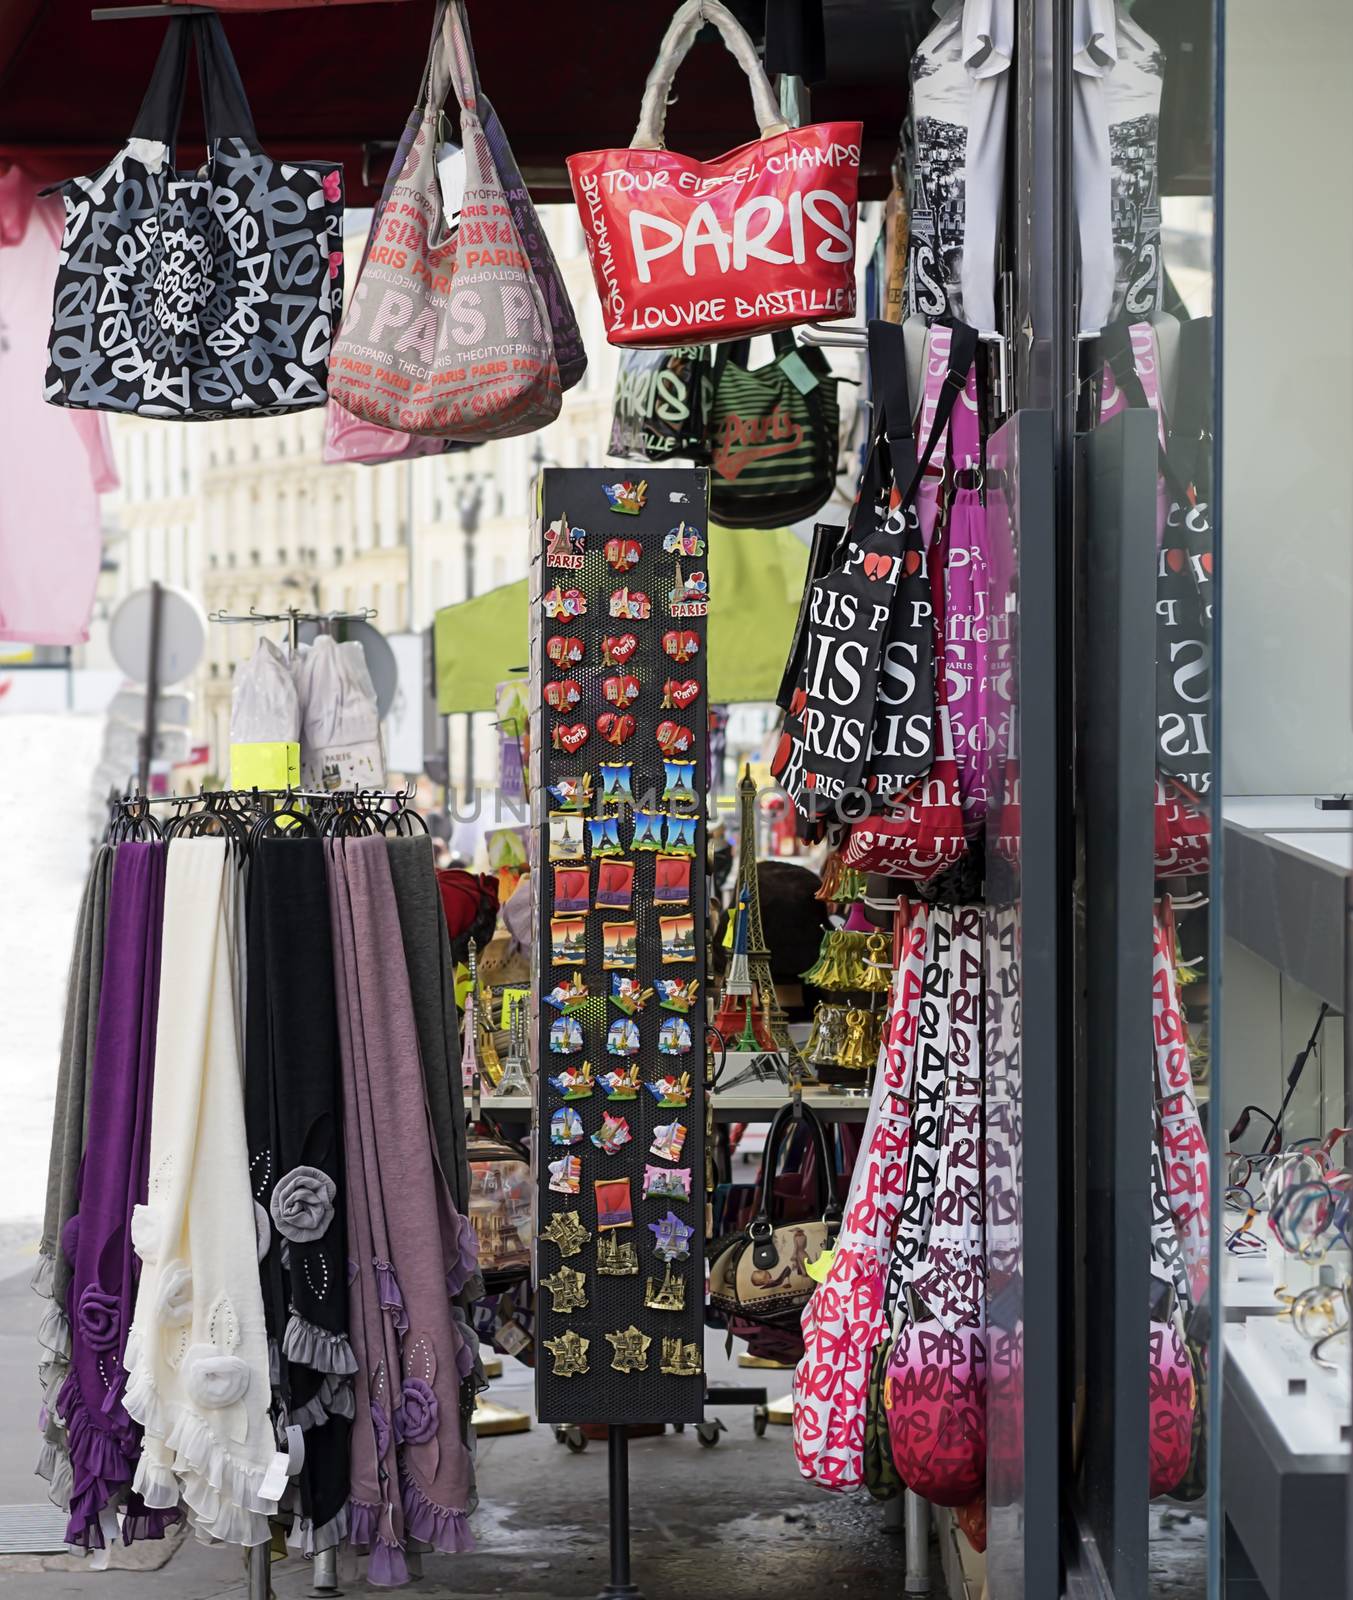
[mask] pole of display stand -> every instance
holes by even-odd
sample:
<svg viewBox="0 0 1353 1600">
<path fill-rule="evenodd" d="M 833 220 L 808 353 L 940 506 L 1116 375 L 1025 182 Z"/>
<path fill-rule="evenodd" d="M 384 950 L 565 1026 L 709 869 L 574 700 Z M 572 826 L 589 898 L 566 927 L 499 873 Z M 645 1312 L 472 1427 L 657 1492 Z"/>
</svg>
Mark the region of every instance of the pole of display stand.
<svg viewBox="0 0 1353 1600">
<path fill-rule="evenodd" d="M 271 1549 L 269 1543 L 249 1547 L 247 1556 L 248 1590 L 248 1600 L 270 1600 L 270 1569 Z"/>
<path fill-rule="evenodd" d="M 332 1594 L 337 1592 L 337 1548 L 332 1546 L 315 1554 L 312 1565 L 311 1592 L 317 1595 Z"/>
<path fill-rule="evenodd" d="M 138 762 L 138 781 L 141 795 L 150 795 L 149 776 L 157 734 L 157 722 L 159 690 L 159 657 L 163 603 L 163 590 L 158 580 L 151 583 L 151 604 L 144 723 Z"/>
<path fill-rule="evenodd" d="M 908 1595 L 929 1595 L 930 1589 L 930 1507 L 928 1502 L 911 1490 L 905 1490 L 905 1565 L 904 1592 Z"/>
<path fill-rule="evenodd" d="M 609 1516 L 611 1573 L 609 1582 L 601 1592 L 598 1600 L 642 1600 L 641 1593 L 631 1578 L 628 1461 L 628 1429 L 622 1426 L 611 1426 L 608 1431 Z"/>
</svg>

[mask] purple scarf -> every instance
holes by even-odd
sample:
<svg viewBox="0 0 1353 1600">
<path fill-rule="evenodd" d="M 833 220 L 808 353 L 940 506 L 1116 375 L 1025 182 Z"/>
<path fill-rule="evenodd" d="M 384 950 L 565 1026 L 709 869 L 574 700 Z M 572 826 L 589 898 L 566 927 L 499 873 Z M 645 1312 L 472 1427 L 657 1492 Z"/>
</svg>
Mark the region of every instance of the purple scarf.
<svg viewBox="0 0 1353 1600">
<path fill-rule="evenodd" d="M 114 868 L 94 1059 L 87 1104 L 88 1134 L 78 1185 L 76 1210 L 63 1231 L 62 1245 L 73 1271 L 66 1305 L 71 1328 L 71 1366 L 55 1405 L 68 1430 L 73 1483 L 67 1541 L 88 1549 L 103 1549 L 115 1507 L 126 1497 L 123 1542 L 160 1537 L 179 1512 L 146 1508 L 137 1494 L 126 1494 L 140 1456 L 141 1430 L 123 1408 L 124 1357 L 138 1276 L 130 1229 L 132 1207 L 146 1200 L 165 870 L 164 844 L 129 842 L 118 847 Z"/>
<path fill-rule="evenodd" d="M 403 1548 L 412 1539 L 445 1553 L 472 1548 L 466 1519 L 474 1498 L 473 1464 L 462 1423 L 474 1353 L 458 1329 L 451 1301 L 476 1265 L 472 1229 L 454 1210 L 435 1155 L 401 928 L 383 836 L 328 841 L 327 850 L 342 1077 L 350 1284 L 350 1340 L 358 1365 L 351 1450 L 350 1540 L 370 1548 L 369 1583 L 391 1587 L 409 1579 Z"/>
</svg>

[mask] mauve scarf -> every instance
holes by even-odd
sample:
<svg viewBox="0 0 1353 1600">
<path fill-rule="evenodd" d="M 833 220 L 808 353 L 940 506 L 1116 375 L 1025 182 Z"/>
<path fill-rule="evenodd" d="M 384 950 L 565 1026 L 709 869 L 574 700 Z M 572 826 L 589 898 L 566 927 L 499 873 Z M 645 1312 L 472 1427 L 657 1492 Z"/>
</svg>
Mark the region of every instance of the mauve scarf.
<svg viewBox="0 0 1353 1600">
<path fill-rule="evenodd" d="M 412 1539 L 446 1553 L 472 1547 L 466 1518 L 473 1505 L 473 1460 L 463 1434 L 462 1407 L 470 1402 L 473 1353 L 458 1329 L 451 1302 L 476 1266 L 472 1230 L 454 1210 L 436 1157 L 399 918 L 383 836 L 327 841 L 344 1103 L 344 1135 L 349 1247 L 353 1258 L 350 1304 L 350 1335 L 358 1364 L 351 1457 L 350 1540 L 371 1549 L 367 1581 L 381 1587 L 408 1581 L 405 1546 Z"/>
<path fill-rule="evenodd" d="M 86 1549 L 102 1549 L 116 1528 L 115 1511 L 132 1481 L 141 1450 L 141 1432 L 121 1403 L 127 1375 L 123 1365 L 138 1273 L 132 1247 L 130 1223 L 133 1207 L 144 1200 L 147 1182 L 165 875 L 165 847 L 158 842 L 120 845 L 114 867 L 93 1069 L 88 1090 L 88 1137 L 79 1179 L 77 1210 L 63 1229 L 63 1248 L 73 1267 L 66 1308 L 71 1327 L 70 1369 L 57 1398 L 57 1409 L 67 1429 L 73 1485 L 66 1539 Z M 158 1537 L 179 1515 L 173 1507 L 149 1511 L 134 1494 L 128 1500 L 123 1538 Z"/>
<path fill-rule="evenodd" d="M 349 1436 L 356 1362 L 349 1342 L 346 1221 L 344 1212 L 339 1064 L 329 906 L 323 847 L 318 838 L 263 839 L 254 855 L 250 876 L 245 1097 L 252 1187 L 261 1248 L 261 1274 L 276 1398 L 290 1423 L 305 1431 L 305 1459 L 298 1479 L 299 1513 L 293 1517 L 292 1539 L 307 1555 L 337 1545 L 347 1530 Z"/>
<path fill-rule="evenodd" d="M 114 856 L 113 847 L 102 844 L 95 853 L 81 901 L 69 970 L 54 1109 L 43 1232 L 32 1282 L 35 1291 L 50 1300 L 37 1335 L 43 1351 L 38 1373 L 43 1396 L 40 1421 L 45 1440 L 36 1471 L 48 1482 L 51 1501 L 68 1511 L 72 1486 L 66 1433 L 53 1404 L 69 1369 L 70 1330 L 65 1307 L 72 1269 L 61 1248 L 62 1231 L 75 1209 L 78 1169 L 84 1146 L 85 1105 L 94 1056 L 102 978 L 105 931 Z"/>
</svg>

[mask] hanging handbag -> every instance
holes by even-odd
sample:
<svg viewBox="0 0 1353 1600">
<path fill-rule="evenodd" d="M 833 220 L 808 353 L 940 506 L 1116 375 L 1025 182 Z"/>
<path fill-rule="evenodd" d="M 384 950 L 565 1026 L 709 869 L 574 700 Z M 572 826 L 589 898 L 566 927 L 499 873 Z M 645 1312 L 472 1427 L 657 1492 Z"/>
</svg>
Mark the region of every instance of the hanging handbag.
<svg viewBox="0 0 1353 1600">
<path fill-rule="evenodd" d="M 797 346 L 793 333 L 783 329 L 773 335 L 774 361 L 755 369 L 748 369 L 749 339 L 720 345 L 715 354 L 713 397 L 709 424 L 711 517 L 723 526 L 766 529 L 802 520 L 814 515 L 830 498 L 836 482 L 839 423 L 838 379 L 821 349 Z"/>
<path fill-rule="evenodd" d="M 219 17 L 211 14 L 172 19 L 128 143 L 101 172 L 59 185 L 67 218 L 55 290 L 45 396 L 53 404 L 182 420 L 279 415 L 324 404 L 330 343 L 341 311 L 343 171 L 333 162 L 275 162 L 262 151 Z M 181 173 L 172 165 L 190 47 L 197 53 L 209 153 L 202 167 Z"/>
<path fill-rule="evenodd" d="M 762 1165 L 762 1180 L 757 1214 L 744 1230 L 711 1244 L 708 1301 L 714 1311 L 771 1327 L 794 1329 L 816 1285 L 805 1269 L 833 1244 L 842 1213 L 832 1191 L 833 1162 L 823 1126 L 808 1106 L 800 1105 L 803 1120 L 813 1135 L 816 1161 L 817 1219 L 777 1223 L 774 1176 L 781 1143 L 795 1126 L 795 1106 L 789 1102 L 779 1109 L 768 1134 Z"/>
<path fill-rule="evenodd" d="M 474 442 L 529 432 L 555 419 L 561 406 L 561 386 L 546 307 L 480 118 L 464 0 L 450 0 L 430 54 L 418 113 L 419 126 L 403 169 L 384 201 L 377 243 L 366 259 L 331 360 L 330 390 L 336 400 L 355 415 L 407 433 Z M 447 229 L 436 166 L 440 113 L 449 88 L 454 90 L 460 111 L 465 163 L 464 197 L 459 223 Z"/>
<path fill-rule="evenodd" d="M 519 1150 L 481 1128 L 472 1128 L 467 1136 L 467 1155 L 470 1176 L 469 1219 L 477 1240 L 479 1265 L 488 1293 L 500 1293 L 527 1279 L 531 1268 L 535 1190 L 529 1163 Z"/>
<path fill-rule="evenodd" d="M 658 350 L 624 350 L 618 366 L 609 454 L 661 462 L 680 456 L 702 461 L 708 459 L 708 421 L 715 373 L 709 349 L 701 344 Z"/>
<path fill-rule="evenodd" d="M 685 0 L 672 18 L 645 88 L 639 123 L 630 147 L 573 154 L 567 161 L 610 343 L 663 348 L 677 339 L 715 340 L 771 331 L 807 321 L 848 317 L 854 313 L 856 216 L 862 124 L 855 120 L 788 129 L 749 36 L 720 0 Z M 664 149 L 664 122 L 675 73 L 706 20 L 715 24 L 749 80 L 761 138 L 712 161 L 699 161 Z"/>
<path fill-rule="evenodd" d="M 977 336 L 972 329 L 956 327 L 947 373 L 925 448 L 918 460 L 905 388 L 905 340 L 900 326 L 875 320 L 869 325 L 871 390 L 876 398 L 876 426 L 858 498 L 832 567 L 813 588 L 802 668 L 771 769 L 803 817 L 811 822 L 832 814 L 859 817 L 877 809 L 929 769 L 933 755 L 934 695 L 924 704 L 924 678 L 907 683 L 907 641 L 897 631 L 917 621 L 910 608 L 897 615 L 896 590 L 918 551 L 915 503 L 927 463 L 944 431 L 973 360 Z M 895 702 L 903 690 L 924 735 L 888 763 L 883 784 L 876 758 L 884 752 L 877 717 L 885 678 L 889 687 L 884 710 L 907 721 Z M 923 618 L 911 648 L 921 650 L 929 629 L 929 618 Z"/>
</svg>

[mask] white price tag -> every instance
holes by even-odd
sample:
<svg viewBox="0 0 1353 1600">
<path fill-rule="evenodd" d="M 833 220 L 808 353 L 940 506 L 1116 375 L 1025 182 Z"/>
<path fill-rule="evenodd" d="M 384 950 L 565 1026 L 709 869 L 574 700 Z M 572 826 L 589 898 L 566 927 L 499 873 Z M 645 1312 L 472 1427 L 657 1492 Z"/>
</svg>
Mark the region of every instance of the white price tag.
<svg viewBox="0 0 1353 1600">
<path fill-rule="evenodd" d="M 259 1499 L 275 1503 L 279 1500 L 287 1484 L 288 1479 L 289 1455 L 279 1452 L 274 1454 L 258 1490 Z"/>
<path fill-rule="evenodd" d="M 443 207 L 445 228 L 450 229 L 456 226 L 463 201 L 466 175 L 466 158 L 462 148 L 452 142 L 448 141 L 438 146 L 437 157 L 437 172 Z"/>
</svg>

